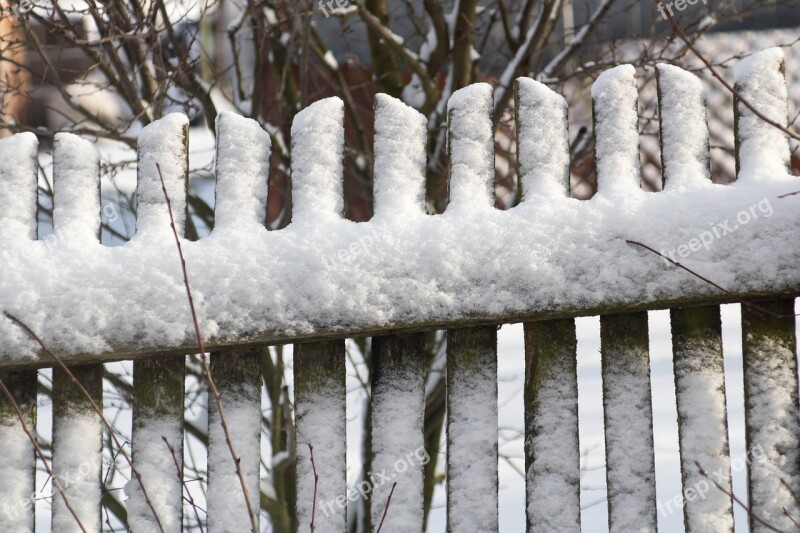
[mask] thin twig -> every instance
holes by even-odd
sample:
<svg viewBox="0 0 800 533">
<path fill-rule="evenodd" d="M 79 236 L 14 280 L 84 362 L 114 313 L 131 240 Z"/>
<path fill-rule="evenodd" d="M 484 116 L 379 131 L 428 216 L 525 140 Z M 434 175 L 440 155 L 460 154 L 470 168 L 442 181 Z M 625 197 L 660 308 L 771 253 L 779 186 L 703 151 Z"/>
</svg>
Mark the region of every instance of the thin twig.
<svg viewBox="0 0 800 533">
<path fill-rule="evenodd" d="M 67 375 L 72 383 L 78 388 L 81 393 L 88 401 L 95 412 L 100 418 L 117 448 L 131 468 L 131 471 L 136 478 L 141 489 L 143 498 L 150 509 L 161 533 L 165 533 L 163 526 L 149 497 L 146 490 L 140 473 L 134 465 L 130 455 L 124 451 L 123 445 L 117 436 L 116 431 L 108 421 L 100 408 L 89 393 L 63 361 L 63 360 L 48 348 L 40 337 L 26 324 L 18 318 L 4 310 L 3 315 L 22 329 L 34 340 L 38 343 L 44 353 L 54 359 L 59 366 Z"/>
<path fill-rule="evenodd" d="M 31 432 L 25 420 L 22 412 L 18 404 L 2 379 L 0 379 L 0 388 L 13 407 L 22 426 L 24 432 L 33 445 L 38 455 L 42 461 L 45 469 L 52 480 L 63 500 L 67 508 L 74 518 L 77 524 L 84 533 L 86 533 L 86 529 L 68 499 L 64 489 L 51 468 L 43 452 L 36 439 Z"/>
<path fill-rule="evenodd" d="M 201 520 L 200 519 L 198 509 L 194 501 L 188 486 L 187 486 L 182 473 L 180 465 L 178 461 L 174 447 L 169 442 L 166 437 L 162 435 L 162 439 L 166 445 L 171 455 L 176 468 L 176 472 L 179 479 L 185 490 L 187 495 L 186 499 L 191 506 L 195 515 L 200 531 L 200 533 L 204 533 Z"/>
<path fill-rule="evenodd" d="M 771 525 L 756 514 L 746 505 L 731 491 L 729 491 L 723 487 L 706 472 L 698 461 L 694 461 L 701 474 L 709 480 L 713 485 L 745 510 L 751 518 L 765 527 L 769 530 L 778 533 L 785 533 L 785 532 Z"/>
<path fill-rule="evenodd" d="M 206 355 L 205 345 L 202 336 L 189 282 L 185 259 L 175 223 L 170 199 L 166 187 L 160 165 L 156 163 L 157 168 L 169 214 L 171 227 L 175 240 L 181 263 L 184 283 L 192 317 L 203 369 L 216 404 L 220 421 L 227 445 L 232 457 L 245 501 L 248 514 L 250 520 L 252 533 L 258 533 L 257 520 L 252 508 L 249 492 L 241 467 L 241 462 L 235 450 L 227 424 L 220 392 L 213 379 Z"/>
<path fill-rule="evenodd" d="M 309 449 L 310 454 L 310 458 L 314 479 L 314 484 L 312 506 L 312 514 L 311 518 L 310 529 L 311 533 L 315 532 L 315 520 L 316 506 L 318 486 L 318 475 L 316 470 L 314 458 L 313 453 L 313 447 L 310 443 L 306 443 Z"/>
<path fill-rule="evenodd" d="M 778 196 L 779 199 L 781 199 L 792 196 L 800 194 L 800 191 L 796 191 L 794 192 L 793 192 L 785 194 Z"/>
<path fill-rule="evenodd" d="M 789 492 L 792 496 L 795 501 L 795 503 L 798 507 L 799 510 L 800 508 L 800 497 L 790 486 L 786 480 L 782 478 L 781 482 L 784 486 Z"/>
<path fill-rule="evenodd" d="M 382 515 L 381 520 L 375 533 L 380 533 L 382 527 L 388 511 L 393 493 L 398 482 L 394 482 L 391 489 Z"/>
<path fill-rule="evenodd" d="M 663 254 L 651 247 L 638 241 L 626 240 L 627 244 L 638 246 L 643 248 L 651 252 L 672 264 L 684 270 L 694 276 L 718 289 L 727 294 L 734 295 L 732 292 L 722 287 L 716 283 L 691 269 Z M 778 318 L 784 318 L 797 316 L 796 314 L 790 315 L 781 315 L 755 303 L 742 300 L 740 303 L 753 308 L 771 316 Z"/>
<path fill-rule="evenodd" d="M 800 134 L 791 130 L 785 126 L 771 119 L 759 111 L 720 75 L 710 62 L 696 49 L 680 26 L 674 19 L 671 13 L 667 9 L 665 13 L 669 21 L 676 32 L 685 43 L 690 50 L 704 63 L 714 77 L 722 83 L 724 87 L 734 95 L 744 105 L 759 118 L 768 124 L 778 129 L 787 135 L 797 140 L 800 140 Z"/>
</svg>

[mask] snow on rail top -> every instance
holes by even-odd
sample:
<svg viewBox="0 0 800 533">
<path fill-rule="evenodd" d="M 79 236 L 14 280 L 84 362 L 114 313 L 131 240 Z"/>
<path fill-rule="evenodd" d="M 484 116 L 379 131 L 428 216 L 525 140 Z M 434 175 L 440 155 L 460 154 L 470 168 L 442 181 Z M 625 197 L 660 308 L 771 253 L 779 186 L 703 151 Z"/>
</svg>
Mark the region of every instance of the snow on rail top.
<svg viewBox="0 0 800 533">
<path fill-rule="evenodd" d="M 800 189 L 800 180 L 786 173 L 743 175 L 732 186 L 713 185 L 701 174 L 658 193 L 602 186 L 609 176 L 599 175 L 600 193 L 584 202 L 544 187 L 530 190 L 520 205 L 508 211 L 495 210 L 478 180 L 491 180 L 492 161 L 476 159 L 464 146 L 485 155 L 487 121 L 477 114 L 484 113 L 492 93 L 481 86 L 451 102 L 454 153 L 465 159 L 453 168 L 452 182 L 462 194 L 459 206 L 434 217 L 425 214 L 419 187 L 424 181 L 424 123 L 418 113 L 382 95 L 376 139 L 376 168 L 393 168 L 385 173 L 407 184 L 403 188 L 391 187 L 380 174 L 375 181 L 386 206 L 368 223 L 355 223 L 341 218 L 342 108 L 335 98 L 323 101 L 324 113 L 304 112 L 292 143 L 296 218 L 285 230 L 267 231 L 263 224 L 268 139 L 255 122 L 228 114 L 220 117 L 218 164 L 218 224 L 212 235 L 197 242 L 183 242 L 188 272 L 203 332 L 210 347 L 253 341 L 290 341 L 292 337 L 354 334 L 381 329 L 453 324 L 466 320 L 487 322 L 669 305 L 678 302 L 722 301 L 753 294 L 796 294 L 800 288 L 800 241 L 796 238 L 800 214 L 800 195 L 777 199 L 781 195 Z M 112 351 L 128 354 L 192 347 L 195 341 L 179 263 L 164 204 L 152 193 L 154 169 L 139 169 L 140 194 L 148 219 L 131 242 L 113 249 L 97 243 L 91 221 L 77 209 L 97 190 L 91 168 L 97 156 L 90 144 L 71 136 L 60 136 L 63 155 L 55 154 L 56 202 L 66 202 L 56 216 L 56 238 L 46 242 L 30 240 L 36 190 L 26 186 L 37 141 L 28 134 L 1 141 L 0 242 L 0 309 L 16 315 L 39 333 L 52 350 L 66 356 L 97 356 Z M 160 162 L 178 210 L 183 208 L 178 185 L 185 167 L 179 134 L 186 117 L 171 116 L 144 129 L 142 143 L 149 152 L 139 162 Z M 37 346 L 6 318 L 0 316 L 0 360 L 7 365 L 37 364 Z M 658 250 L 672 251 L 683 264 L 734 293 L 728 295 L 626 240 L 640 241 Z M 527 103 L 554 98 L 542 84 L 527 82 L 518 88 Z M 554 137 L 560 125 L 530 122 L 523 129 L 531 138 Z M 73 191 L 59 197 L 58 178 Z M 685 259 L 677 253 L 695 248 Z M 702 127 L 700 118 L 686 128 Z M 552 177 L 524 176 L 527 181 Z M 696 249 L 701 237 L 709 244 Z"/>
</svg>

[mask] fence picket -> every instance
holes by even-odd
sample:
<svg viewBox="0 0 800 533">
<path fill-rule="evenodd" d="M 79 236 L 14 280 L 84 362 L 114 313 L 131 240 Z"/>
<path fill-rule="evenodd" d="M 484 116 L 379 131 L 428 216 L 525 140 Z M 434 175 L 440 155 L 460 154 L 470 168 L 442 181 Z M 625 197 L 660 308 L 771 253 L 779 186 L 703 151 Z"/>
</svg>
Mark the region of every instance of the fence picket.
<svg viewBox="0 0 800 533">
<path fill-rule="evenodd" d="M 577 345 L 574 319 L 565 319 L 524 323 L 526 363 L 525 398 L 525 447 L 527 531 L 551 530 L 580 531 L 580 456 L 578 432 Z M 569 197 L 569 147 L 567 127 L 567 105 L 565 99 L 539 82 L 521 77 L 516 83 L 518 153 L 523 194 L 522 205 L 536 206 L 533 194 L 548 198 Z"/>
<path fill-rule="evenodd" d="M 515 85 L 515 91 L 519 169 L 523 203 L 532 194 L 560 196 L 569 196 L 570 191 L 569 174 L 570 158 L 568 132 L 568 112 L 566 99 L 543 84 L 530 78 L 518 78 Z"/>
<path fill-rule="evenodd" d="M 730 466 L 720 311 L 718 306 L 671 310 L 674 367 L 678 420 L 682 481 L 686 498 L 683 504 L 684 521 L 687 532 L 733 532 L 733 500 L 723 492 L 714 488 L 698 468 L 697 463 L 717 482 L 730 493 L 732 488 Z"/>
<path fill-rule="evenodd" d="M 101 529 L 101 489 L 103 427 L 101 419 L 93 409 L 89 401 L 72 381 L 68 374 L 60 368 L 53 368 L 53 451 L 52 468 L 64 488 L 71 505 L 75 511 L 87 533 L 98 533 Z M 96 405 L 102 405 L 103 364 L 71 367 L 71 372 L 89 393 Z M 52 508 L 52 530 L 67 533 L 80 532 L 81 528 L 53 487 Z"/>
<path fill-rule="evenodd" d="M 698 462 L 722 486 L 731 493 L 731 479 L 720 311 L 719 306 L 671 309 L 671 321 L 673 345 L 673 363 L 675 380 L 683 493 L 686 497 L 682 505 L 686 531 L 690 533 L 711 531 L 723 533 L 734 531 L 732 499 L 723 492 L 713 488 L 697 467 Z M 677 67 L 663 64 L 656 66 L 662 167 L 665 190 L 710 186 L 709 155 L 709 140 L 703 83 L 696 76 Z M 677 511 L 678 506 L 668 499 L 661 512 Z"/>
<path fill-rule="evenodd" d="M 262 347 L 254 346 L 246 348 L 225 350 L 211 353 L 210 370 L 221 396 L 228 428 L 247 487 L 250 503 L 258 524 L 260 484 L 261 385 L 260 360 Z M 209 532 L 251 531 L 251 526 L 243 491 L 220 420 L 216 403 L 209 390 L 209 428 L 207 508 Z"/>
<path fill-rule="evenodd" d="M 0 485 L 0 531 L 34 531 L 34 503 L 31 498 L 35 488 L 35 453 L 33 445 L 20 424 L 16 411 L 4 395 L 0 394 L 0 469 L 6 481 Z M 23 235 L 32 240 L 36 238 L 37 177 L 38 170 L 36 157 L 38 141 L 33 134 L 27 133 L 0 140 L 0 158 L 4 163 L 0 168 L 0 227 L 0 250 L 6 250 L 8 241 Z M 36 369 L 19 372 L 3 372 L 0 377 L 14 397 L 22 412 L 29 429 L 35 433 L 37 374 Z"/>
<path fill-rule="evenodd" d="M 146 488 L 158 487 L 158 497 L 150 497 L 161 524 L 167 532 L 181 530 L 183 499 L 183 484 L 176 471 L 175 459 L 182 469 L 185 357 L 180 355 L 134 361 L 133 372 L 134 383 L 133 410 L 133 459 L 141 475 Z M 185 229 L 185 216 L 186 186 L 188 178 L 188 132 L 186 123 L 175 114 L 144 129 L 140 138 L 137 171 L 137 192 L 140 202 L 137 212 L 137 227 L 141 233 L 170 231 L 168 215 L 156 163 L 162 168 L 165 184 L 169 193 L 178 234 L 183 236 Z M 133 484 L 126 504 L 130 526 L 135 530 L 155 530 L 157 526 L 152 510 L 145 500 L 137 483 Z M 154 147 L 168 147 L 176 157 L 155 157 Z M 175 453 L 174 459 L 162 437 L 166 438 Z"/>
<path fill-rule="evenodd" d="M 735 69 L 735 88 L 740 96 L 734 98 L 735 152 L 738 181 L 751 182 L 766 178 L 787 174 L 789 167 L 791 154 L 787 135 L 759 117 L 743 103 L 743 98 L 767 118 L 783 126 L 788 123 L 788 94 L 785 76 L 785 64 L 783 51 L 779 48 L 772 48 L 754 54 L 740 62 Z"/>
<path fill-rule="evenodd" d="M 742 305 L 742 323 L 744 370 L 746 440 L 749 464 L 748 476 L 749 502 L 752 512 L 774 527 L 784 531 L 794 530 L 794 521 L 800 520 L 800 506 L 795 495 L 800 495 L 800 422 L 798 418 L 798 367 L 796 349 L 794 299 L 786 299 Z M 751 519 L 751 531 L 758 533 L 769 531 L 767 527 Z M 790 513 L 791 518 L 783 513 L 785 508 Z"/>
<path fill-rule="evenodd" d="M 315 533 L 332 533 L 346 530 L 346 504 L 347 500 L 346 465 L 346 369 L 344 340 L 331 342 L 300 344 L 295 345 L 294 358 L 295 388 L 295 405 L 297 481 L 297 513 L 299 528 L 304 531 L 311 523 L 314 504 L 314 468 L 318 476 L 315 522 Z M 308 445 L 313 445 L 314 467 L 311 463 L 311 452 Z"/>
<path fill-rule="evenodd" d="M 646 312 L 601 316 L 601 357 L 605 430 L 606 468 L 610 532 L 643 531 L 656 532 L 657 526 L 655 472 L 648 336 L 648 318 Z"/>
<path fill-rule="evenodd" d="M 54 367 L 53 374 L 53 470 L 55 475 L 64 477 L 62 484 L 83 526 L 88 533 L 99 531 L 101 526 L 102 475 L 102 448 L 103 426 L 100 416 L 64 370 Z M 71 134 L 61 133 L 55 137 L 53 165 L 53 232 L 59 240 L 69 245 L 76 243 L 99 243 L 100 225 L 99 156 L 91 143 Z M 71 368 L 72 373 L 90 394 L 96 405 L 102 406 L 102 390 L 103 364 L 93 364 Z M 54 496 L 52 507 L 52 530 L 65 532 L 80 531 L 79 526 L 61 498 Z"/>
<path fill-rule="evenodd" d="M 549 531 L 580 532 L 580 456 L 578 430 L 577 345 L 575 321 L 570 319 L 525 323 L 526 378 L 525 383 L 525 451 L 527 480 L 526 501 L 527 531 Z"/>
<path fill-rule="evenodd" d="M 35 452 L 34 447 L 19 421 L 17 411 L 4 395 L 0 393 L 0 472 L 3 472 L 4 481 L 0 486 L 0 531 L 12 531 L 21 533 L 34 531 L 34 502 L 31 498 L 35 488 Z M 35 427 L 37 400 L 37 371 L 23 371 L 3 373 L 0 378 L 11 393 L 22 413 L 28 429 L 35 434 Z"/>
<path fill-rule="evenodd" d="M 370 480 L 372 490 L 370 495 L 372 530 L 377 528 L 384 513 L 393 484 L 397 482 L 384 524 L 385 531 L 400 533 L 417 533 L 423 529 L 423 487 L 424 471 L 421 456 L 424 449 L 424 435 L 423 431 L 425 380 L 424 358 L 425 340 L 424 334 L 376 336 L 372 341 L 373 359 L 372 388 L 371 467 L 365 479 Z"/>
<path fill-rule="evenodd" d="M 132 458 L 144 481 L 146 488 L 157 487 L 157 497 L 150 496 L 162 526 L 168 532 L 181 530 L 183 499 L 182 477 L 178 476 L 174 460 L 183 468 L 183 428 L 185 356 L 179 355 L 154 359 L 134 361 L 134 384 L 132 436 L 133 446 Z M 126 501 L 129 525 L 135 531 L 155 530 L 157 526 L 151 510 L 144 500 L 138 485 L 132 485 Z M 174 459 L 164 439 L 165 437 L 175 453 Z"/>
<path fill-rule="evenodd" d="M 632 65 L 621 65 L 603 72 L 592 86 L 592 95 L 595 143 L 595 154 L 598 194 L 627 195 L 639 190 L 641 185 L 637 103 L 638 97 L 635 70 Z"/>
<path fill-rule="evenodd" d="M 497 329 L 494 325 L 488 327 L 447 330 L 447 529 L 452 532 L 473 531 L 489 532 L 498 530 L 498 470 L 497 409 Z"/>
</svg>

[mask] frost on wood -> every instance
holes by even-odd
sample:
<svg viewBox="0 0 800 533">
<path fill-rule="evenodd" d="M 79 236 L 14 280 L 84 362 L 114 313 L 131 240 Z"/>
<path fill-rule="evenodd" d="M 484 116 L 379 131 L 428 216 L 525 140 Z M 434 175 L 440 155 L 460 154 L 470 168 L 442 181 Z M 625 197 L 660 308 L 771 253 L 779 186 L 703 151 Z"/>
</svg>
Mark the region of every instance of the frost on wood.
<svg viewBox="0 0 800 533">
<path fill-rule="evenodd" d="M 228 431 L 247 487 L 250 503 L 258 526 L 261 417 L 261 405 L 260 346 L 246 349 L 234 349 L 212 353 L 210 367 L 212 376 L 221 395 Z M 220 413 L 213 395 L 209 389 L 209 414 L 208 481 L 207 502 L 208 530 L 222 532 L 234 531 L 243 532 L 251 531 L 251 524 L 241 483 L 221 422 Z"/>
<path fill-rule="evenodd" d="M 575 320 L 567 320 L 534 322 L 525 325 L 526 375 L 525 396 L 527 519 L 529 530 L 539 531 L 580 532 L 580 457 L 578 429 L 577 346 Z"/>
<path fill-rule="evenodd" d="M 691 122 L 691 151 L 670 141 L 665 147 L 668 174 L 666 191 L 648 194 L 639 189 L 634 77 L 632 67 L 619 67 L 601 76 L 594 86 L 600 194 L 585 202 L 566 197 L 563 106 L 561 98 L 531 80 L 519 82 L 520 155 L 526 199 L 508 212 L 493 209 L 491 87 L 482 84 L 457 91 L 449 105 L 451 202 L 444 215 L 426 216 L 422 212 L 424 155 L 421 115 L 387 96 L 378 97 L 376 139 L 376 216 L 366 224 L 342 218 L 342 102 L 336 99 L 322 100 L 297 115 L 293 128 L 293 222 L 281 231 L 267 231 L 260 222 L 267 179 L 267 137 L 253 121 L 225 114 L 219 118 L 217 228 L 208 238 L 183 244 L 200 324 L 210 348 L 225 344 L 373 331 L 391 327 L 445 325 L 468 319 L 494 322 L 678 303 L 728 295 L 625 240 L 640 241 L 658 250 L 692 252 L 675 259 L 741 297 L 795 292 L 800 286 L 800 249 L 794 232 L 800 218 L 800 195 L 778 200 L 777 196 L 800 189 L 800 183 L 783 168 L 726 186 L 683 186 L 706 171 L 697 154 L 703 137 L 702 117 Z M 91 240 L 59 233 L 59 213 L 97 204 L 96 190 L 87 186 L 94 175 L 93 153 L 78 139 L 60 136 L 55 172 L 56 238 L 32 242 L 35 225 L 35 138 L 25 134 L 0 141 L 0 153 L 5 154 L 0 191 L 0 308 L 19 317 L 42 335 L 48 346 L 68 358 L 194 347 L 195 339 L 156 164 L 162 168 L 181 235 L 186 205 L 186 117 L 171 115 L 146 127 L 140 137 L 138 233 L 127 245 L 110 248 Z M 0 318 L 0 362 L 34 364 L 38 347 L 5 318 Z M 698 108 L 698 86 L 676 83 L 687 75 L 668 69 L 661 84 L 681 85 L 687 108 L 677 108 L 662 94 L 665 125 Z M 59 195 L 59 183 L 80 182 L 72 197 Z M 706 247 L 697 240 L 716 227 L 719 234 Z M 96 227 L 87 214 L 77 217 L 83 227 Z M 560 150 L 544 150 L 556 137 Z M 749 223 L 736 220 L 743 212 Z"/>
<path fill-rule="evenodd" d="M 610 533 L 621 533 L 631 531 L 655 533 L 657 527 L 655 474 L 647 315 L 643 312 L 626 314 L 601 316 L 601 347 L 608 500 Z"/>
<path fill-rule="evenodd" d="M 297 487 L 297 518 L 300 531 L 307 530 L 311 523 L 314 500 L 314 467 L 318 476 L 315 523 L 315 533 L 336 533 L 346 530 L 346 505 L 353 505 L 355 491 L 347 493 L 346 474 L 346 369 L 344 340 L 324 343 L 296 344 L 294 353 Z M 314 466 L 312 468 L 310 444 L 313 448 Z"/>
<path fill-rule="evenodd" d="M 4 479 L 0 487 L 0 531 L 5 531 L 22 533 L 34 531 L 34 501 L 30 498 L 34 493 L 34 447 L 19 420 L 17 411 L 4 395 L 0 392 L 0 470 Z M 14 398 L 30 431 L 35 433 L 37 371 L 27 371 L 15 374 L 9 373 L 0 376 Z"/>
<path fill-rule="evenodd" d="M 498 453 L 497 430 L 498 426 L 497 403 L 497 329 L 494 325 L 489 327 L 449 330 L 447 334 L 447 519 L 449 531 L 470 532 L 498 531 Z"/>
<path fill-rule="evenodd" d="M 702 82 L 694 75 L 672 65 L 660 64 L 656 66 L 658 83 L 661 149 L 663 174 L 668 177 L 665 186 L 671 189 L 688 189 L 710 185 L 709 156 L 709 132 L 706 119 L 705 92 Z"/>
<path fill-rule="evenodd" d="M 692 532 L 714 531 L 719 532 L 732 532 L 734 524 L 731 497 L 711 486 L 712 480 L 731 493 L 731 477 L 720 315 L 719 306 L 671 310 L 675 379 L 679 432 L 682 480 L 685 490 L 684 513 L 686 530 Z M 701 473 L 698 464 L 711 476 L 710 480 Z M 688 491 L 699 493 L 703 487 L 709 488 L 699 497 Z"/>
<path fill-rule="evenodd" d="M 749 501 L 753 512 L 778 529 L 791 532 L 795 526 L 794 521 L 800 520 L 800 509 L 794 496 L 800 494 L 800 422 L 798 418 L 798 369 L 795 331 L 794 300 L 759 302 L 759 308 L 742 305 L 742 313 L 746 430 L 748 453 L 753 459 L 749 467 Z M 752 530 L 757 533 L 768 531 L 763 525 L 754 524 Z M 787 509 L 792 517 L 785 515 L 782 509 Z M 787 489 L 782 482 L 792 489 Z"/>
<path fill-rule="evenodd" d="M 72 507 L 87 533 L 99 533 L 101 529 L 101 481 L 103 425 L 99 415 L 93 410 L 89 401 L 79 390 L 63 370 L 56 368 L 53 372 L 53 445 L 52 470 L 59 479 Z M 80 532 L 81 528 L 58 493 L 56 486 L 52 483 L 52 530 L 67 533 Z M 102 365 L 72 367 L 72 373 L 90 394 L 97 405 L 102 405 Z"/>
<path fill-rule="evenodd" d="M 185 361 L 184 355 L 134 361 L 134 383 L 132 448 L 132 458 L 145 483 L 145 487 L 162 525 L 166 531 L 180 531 L 183 503 L 183 485 L 177 471 L 183 464 L 184 377 Z M 156 531 L 158 527 L 153 512 L 147 504 L 138 481 L 133 477 L 126 486 L 128 521 L 133 531 Z M 174 457 L 169 448 L 174 449 Z"/>
<path fill-rule="evenodd" d="M 790 150 L 788 139 L 785 133 L 765 122 L 744 105 L 741 100 L 737 99 L 735 105 L 737 143 L 736 151 L 739 179 L 749 181 L 761 181 L 784 172 L 789 168 Z M 754 108 L 771 120 L 785 127 L 788 121 L 788 95 L 785 77 L 785 67 L 783 51 L 779 48 L 772 48 L 745 58 L 735 68 L 735 87 L 743 99 L 747 100 Z"/>
<path fill-rule="evenodd" d="M 401 533 L 417 533 L 423 529 L 423 465 L 419 457 L 424 457 L 424 437 L 423 432 L 425 376 L 424 357 L 424 333 L 399 336 L 374 337 L 372 343 L 373 354 L 372 397 L 371 457 L 370 471 L 365 479 L 375 479 L 370 496 L 372 529 L 376 530 L 386 505 L 393 482 L 397 482 L 383 530 Z"/>
</svg>

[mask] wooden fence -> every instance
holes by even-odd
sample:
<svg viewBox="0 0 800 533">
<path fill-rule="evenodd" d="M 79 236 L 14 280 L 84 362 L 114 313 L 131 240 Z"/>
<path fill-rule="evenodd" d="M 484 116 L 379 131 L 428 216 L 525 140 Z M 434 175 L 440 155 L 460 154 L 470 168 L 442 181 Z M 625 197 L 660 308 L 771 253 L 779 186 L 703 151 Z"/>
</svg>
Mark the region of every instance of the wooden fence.
<svg viewBox="0 0 800 533">
<path fill-rule="evenodd" d="M 493 209 L 492 87 L 480 84 L 455 93 L 449 102 L 450 203 L 444 215 L 424 214 L 425 139 L 428 133 L 422 116 L 386 95 L 376 98 L 375 218 L 359 225 L 342 219 L 342 105 L 336 98 L 317 102 L 298 115 L 293 128 L 293 219 L 288 229 L 269 232 L 264 228 L 270 137 L 251 121 L 226 113 L 218 121 L 216 228 L 210 237 L 183 246 L 207 345 L 253 508 L 258 509 L 261 406 L 260 352 L 264 345 L 295 343 L 297 494 L 313 494 L 315 483 L 307 443 L 314 443 L 318 507 L 345 494 L 345 337 L 373 336 L 371 471 L 381 472 L 424 445 L 424 331 L 447 328 L 447 511 L 449 531 L 498 531 L 497 323 L 525 322 L 525 442 L 528 531 L 580 531 L 580 480 L 575 317 L 600 314 L 609 525 L 611 531 L 657 531 L 657 520 L 647 310 L 670 308 L 683 486 L 688 489 L 704 481 L 697 462 L 731 488 L 719 304 L 742 301 L 747 449 L 762 449 L 766 460 L 750 464 L 748 477 L 751 511 L 781 530 L 790 530 L 800 511 L 791 491 L 800 494 L 800 433 L 794 302 L 800 286 L 797 197 L 777 198 L 800 186 L 788 173 L 789 145 L 786 135 L 756 117 L 743 100 L 784 124 L 788 108 L 781 51 L 769 49 L 744 61 L 737 71 L 737 184 L 711 185 L 703 87 L 694 76 L 675 67 L 658 67 L 664 192 L 640 191 L 635 72 L 627 65 L 605 72 L 593 87 L 598 194 L 588 202 L 569 199 L 567 109 L 564 99 L 531 79 L 516 81 L 517 140 L 523 202 L 507 213 Z M 184 117 L 170 116 L 144 129 L 139 146 L 137 236 L 125 246 L 107 249 L 97 242 L 99 227 L 98 159 L 86 142 L 65 133 L 55 138 L 54 240 L 36 243 L 36 141 L 30 134 L 0 141 L 0 253 L 5 253 L 0 286 L 0 308 L 26 322 L 67 362 L 96 404 L 102 404 L 102 362 L 134 359 L 133 457 L 164 531 L 180 530 L 183 487 L 162 437 L 182 456 L 185 354 L 197 350 L 155 163 L 162 167 L 181 232 L 185 221 L 188 130 Z M 86 396 L 77 390 L 67 373 L 6 318 L 0 316 L 0 367 L 29 427 L 35 421 L 37 368 L 53 367 L 53 470 L 87 473 L 66 491 L 87 531 L 100 531 L 100 463 L 86 458 L 101 453 L 103 427 Z M 209 401 L 208 531 L 240 532 L 251 528 L 214 402 Z M 10 402 L 0 398 L 0 502 L 24 501 L 34 490 L 34 450 Z M 413 464 L 394 493 L 385 531 L 422 530 L 423 466 Z M 733 531 L 732 499 L 718 492 L 706 498 L 687 499 L 684 509 L 687 532 Z M 140 488 L 132 482 L 127 507 L 132 531 L 160 530 Z M 1 531 L 33 531 L 33 510 L 0 515 Z M 80 530 L 62 499 L 53 494 L 53 531 Z M 315 524 L 317 532 L 345 531 L 345 508 L 335 505 Z M 371 493 L 372 521 L 377 526 L 392 486 L 384 483 Z M 297 498 L 298 521 L 304 529 L 311 522 L 312 498 Z M 716 223 L 737 217 L 737 230 Z M 767 530 L 753 520 L 751 531 Z"/>
</svg>

